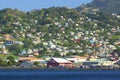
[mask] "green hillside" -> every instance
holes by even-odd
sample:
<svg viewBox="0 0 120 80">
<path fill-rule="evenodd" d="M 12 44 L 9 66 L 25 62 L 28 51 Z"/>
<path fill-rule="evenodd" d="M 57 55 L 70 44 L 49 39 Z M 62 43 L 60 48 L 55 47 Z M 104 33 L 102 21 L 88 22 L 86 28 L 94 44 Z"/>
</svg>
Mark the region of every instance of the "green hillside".
<svg viewBox="0 0 120 80">
<path fill-rule="evenodd" d="M 102 50 L 104 53 L 107 53 L 109 53 L 115 49 L 120 49 L 120 47 L 117 43 L 116 45 L 115 42 L 119 41 L 120 36 L 119 35 L 120 32 L 119 27 L 120 23 L 120 19 L 118 16 L 114 16 L 101 12 L 92 10 L 85 12 L 80 12 L 75 9 L 71 9 L 64 7 L 53 7 L 51 8 L 39 10 L 35 10 L 28 12 L 23 12 L 16 9 L 15 10 L 9 9 L 4 9 L 0 11 L 0 41 L 0 45 L 6 47 L 0 47 L 1 53 L 6 49 L 8 52 L 18 56 L 21 55 L 31 54 L 30 50 L 34 51 L 38 51 L 40 55 L 50 55 L 54 56 L 67 55 L 74 55 L 72 54 L 80 55 L 84 55 L 90 52 L 91 51 L 100 53 Z M 9 39 L 3 36 L 7 34 L 11 36 L 11 38 Z M 104 49 L 108 50 L 105 52 Z M 24 50 L 27 52 L 22 52 Z"/>
</svg>

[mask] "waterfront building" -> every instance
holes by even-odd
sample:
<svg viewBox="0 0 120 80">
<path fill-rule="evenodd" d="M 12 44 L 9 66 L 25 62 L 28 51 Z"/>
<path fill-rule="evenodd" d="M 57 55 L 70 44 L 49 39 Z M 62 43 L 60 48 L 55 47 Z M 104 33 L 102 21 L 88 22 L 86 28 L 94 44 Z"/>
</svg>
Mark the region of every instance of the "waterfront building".
<svg viewBox="0 0 120 80">
<path fill-rule="evenodd" d="M 47 67 L 50 68 L 58 67 L 69 68 L 73 68 L 73 63 L 65 59 L 61 58 L 54 58 L 50 59 L 47 63 Z"/>
</svg>

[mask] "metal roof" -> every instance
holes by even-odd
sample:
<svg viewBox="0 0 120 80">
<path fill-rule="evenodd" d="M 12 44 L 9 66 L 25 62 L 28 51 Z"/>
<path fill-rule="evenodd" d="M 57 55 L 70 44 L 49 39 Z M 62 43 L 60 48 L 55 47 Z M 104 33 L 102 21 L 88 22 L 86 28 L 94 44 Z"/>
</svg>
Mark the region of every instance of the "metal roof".
<svg viewBox="0 0 120 80">
<path fill-rule="evenodd" d="M 54 60 L 58 63 L 71 63 L 71 62 L 65 59 L 61 58 L 51 58 Z"/>
</svg>

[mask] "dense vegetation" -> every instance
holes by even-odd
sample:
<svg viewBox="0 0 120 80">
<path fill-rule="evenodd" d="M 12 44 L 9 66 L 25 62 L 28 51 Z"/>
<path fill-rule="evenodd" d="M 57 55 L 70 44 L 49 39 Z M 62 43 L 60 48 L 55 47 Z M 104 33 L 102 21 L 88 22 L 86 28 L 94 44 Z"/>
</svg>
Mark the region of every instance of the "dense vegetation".
<svg viewBox="0 0 120 80">
<path fill-rule="evenodd" d="M 100 9 L 101 12 L 104 12 L 110 14 L 115 13 L 120 14 L 120 8 L 119 10 L 120 6 L 120 0 L 93 0 L 92 2 L 86 5 L 83 5 L 77 8 L 78 10 L 85 9 L 82 7 L 92 8 L 96 8 Z"/>
<path fill-rule="evenodd" d="M 109 46 L 113 45 L 116 49 L 120 49 L 120 45 L 114 45 L 115 41 L 119 41 L 120 35 L 119 37 L 120 30 L 119 32 L 120 19 L 117 15 L 113 15 L 107 14 L 103 12 L 94 10 L 92 8 L 86 11 L 83 11 L 79 12 L 79 11 L 75 9 L 71 9 L 64 7 L 51 7 L 53 8 L 39 10 L 35 10 L 28 12 L 23 12 L 16 9 L 15 10 L 11 9 L 4 9 L 0 11 L 0 34 L 1 38 L 0 41 L 4 43 L 0 43 L 1 46 L 5 45 L 5 47 L 0 47 L 1 51 L 5 49 L 7 49 L 9 54 L 10 53 L 11 53 L 18 56 L 25 54 L 31 54 L 30 51 L 32 48 L 32 51 L 38 51 L 40 55 L 38 57 L 45 55 L 58 56 L 67 54 L 67 56 L 76 54 L 79 55 L 83 55 L 86 53 L 96 52 L 100 52 L 105 49 L 108 49 L 107 53 L 108 53 L 114 49 Z M 101 1 L 101 5 L 97 5 L 94 9 L 101 6 L 102 7 L 106 6 L 108 4 L 103 4 L 102 1 L 113 1 L 111 0 L 99 0 Z M 9 40 L 4 37 L 4 34 L 8 34 L 11 35 L 11 39 Z M 100 1 L 96 0 L 95 0 L 87 6 L 92 6 L 92 4 L 96 4 Z M 8 40 L 13 42 L 11 44 L 7 44 Z M 116 4 L 119 1 L 115 0 Z M 107 8 L 104 10 L 107 11 Z M 97 45 L 101 44 L 101 46 Z"/>
</svg>

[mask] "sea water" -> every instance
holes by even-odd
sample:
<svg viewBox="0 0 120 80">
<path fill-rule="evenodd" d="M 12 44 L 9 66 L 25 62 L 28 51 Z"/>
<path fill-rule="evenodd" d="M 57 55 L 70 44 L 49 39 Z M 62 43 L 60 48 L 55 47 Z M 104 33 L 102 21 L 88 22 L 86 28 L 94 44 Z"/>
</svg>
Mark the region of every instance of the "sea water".
<svg viewBox="0 0 120 80">
<path fill-rule="evenodd" d="M 120 71 L 118 70 L 56 70 L 52 69 L 54 70 L 48 69 L 0 69 L 0 80 L 120 80 Z"/>
</svg>

